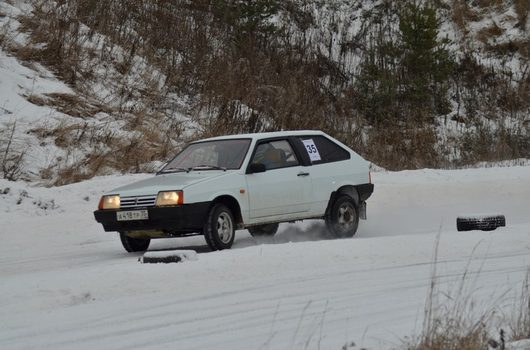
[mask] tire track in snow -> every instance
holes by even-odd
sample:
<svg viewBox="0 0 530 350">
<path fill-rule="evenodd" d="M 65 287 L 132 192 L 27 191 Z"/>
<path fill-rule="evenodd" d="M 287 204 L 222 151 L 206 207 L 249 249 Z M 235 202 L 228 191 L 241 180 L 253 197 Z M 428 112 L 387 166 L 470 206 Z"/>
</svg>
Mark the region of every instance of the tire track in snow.
<svg viewBox="0 0 530 350">
<path fill-rule="evenodd" d="M 283 332 L 293 332 L 300 316 L 300 310 L 307 300 L 329 300 L 338 305 L 345 311 L 353 313 L 360 307 L 351 301 L 357 301 L 369 296 L 373 297 L 389 295 L 414 290 L 424 290 L 429 281 L 430 261 L 413 264 L 402 264 L 398 266 L 385 266 L 373 269 L 354 269 L 292 279 L 287 278 L 283 281 L 246 288 L 229 289 L 223 292 L 181 300 L 177 297 L 164 299 L 164 303 L 149 304 L 131 313 L 121 309 L 120 315 L 107 320 L 100 318 L 84 324 L 82 335 L 77 334 L 78 324 L 55 333 L 57 340 L 48 345 L 67 347 L 75 343 L 85 342 L 89 345 L 94 338 L 99 341 L 116 339 L 132 333 L 150 335 L 149 339 L 153 339 L 153 333 L 160 333 L 170 338 L 167 342 L 191 341 L 209 335 L 214 338 L 216 334 L 221 336 L 227 331 L 226 324 L 230 324 L 241 332 L 255 329 L 269 320 L 279 298 L 282 300 L 282 307 L 278 313 L 277 322 L 287 324 Z M 423 278 L 412 277 L 404 280 L 401 273 L 389 274 L 398 276 L 393 281 L 381 280 L 376 273 L 403 270 L 424 274 Z M 498 267 L 469 273 L 467 278 L 471 278 L 476 272 L 483 276 L 489 275 L 503 275 L 508 272 L 522 272 L 522 268 L 512 268 Z M 364 318 L 374 314 L 378 301 L 363 303 L 363 307 L 370 309 L 369 313 L 357 313 L 356 317 Z M 461 272 L 456 272 L 442 275 L 438 277 L 444 284 L 451 280 L 458 281 L 461 277 Z M 468 259 L 454 259 L 438 262 L 442 264 L 464 264 Z M 492 260 L 520 257 L 520 253 L 493 257 Z M 351 285 L 366 286 L 360 290 L 355 290 L 343 288 Z M 188 325 L 182 335 L 172 329 Z M 312 311 L 307 314 L 307 318 L 319 316 L 320 311 Z M 42 334 L 32 334 L 38 338 L 48 336 L 44 329 Z M 336 316 L 330 311 L 330 318 L 341 320 L 343 316 Z M 209 325 L 206 330 L 199 326 L 205 323 Z M 174 321 L 175 314 L 182 320 Z M 404 310 L 399 306 L 395 312 Z M 203 308 L 195 306 L 200 305 L 207 303 Z M 387 308 L 381 312 L 392 312 Z M 240 300 L 247 295 L 248 300 Z M 109 327 L 118 323 L 119 327 Z M 267 332 L 257 332 L 263 336 Z M 412 308 L 407 304 L 406 309 Z"/>
</svg>

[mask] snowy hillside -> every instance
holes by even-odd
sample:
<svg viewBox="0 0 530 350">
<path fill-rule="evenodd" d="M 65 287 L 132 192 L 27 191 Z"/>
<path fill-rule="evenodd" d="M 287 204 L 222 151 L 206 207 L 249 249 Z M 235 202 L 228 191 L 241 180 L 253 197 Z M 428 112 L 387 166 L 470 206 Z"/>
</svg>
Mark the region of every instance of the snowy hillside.
<svg viewBox="0 0 530 350">
<path fill-rule="evenodd" d="M 98 175 L 116 173 L 118 161 L 132 172 L 151 171 L 158 168 L 193 131 L 193 126 L 188 117 L 180 113 L 180 98 L 160 89 L 165 77 L 139 57 L 135 57 L 129 74 L 121 74 L 113 67 L 109 67 L 109 60 L 119 60 L 125 55 L 119 47 L 109 47 L 105 37 L 100 35 L 88 36 L 89 28 L 84 27 L 83 48 L 93 54 L 77 58 L 83 61 L 83 69 L 90 71 L 92 79 L 73 84 L 51 66 L 27 53 L 46 45 L 35 45 L 30 36 L 22 30 L 24 19 L 33 11 L 32 1 L 0 1 L 0 145 L 0 172 L 3 178 L 37 181 L 45 185 L 58 185 L 80 181 Z M 164 112 L 157 114 L 151 110 L 149 120 L 138 121 L 138 114 L 147 113 L 145 99 L 155 98 L 156 108 Z M 163 105 L 158 101 L 163 95 L 165 99 Z M 26 52 L 29 56 L 25 58 L 21 52 Z M 170 118 L 164 113 L 169 109 Z M 105 55 L 105 61 L 98 60 Z"/>
<path fill-rule="evenodd" d="M 387 349 L 399 347 L 405 338 L 421 331 L 431 277 L 436 276 L 433 304 L 448 307 L 462 302 L 470 319 L 493 311 L 491 336 L 496 337 L 501 326 L 507 330 L 512 317 L 520 311 L 522 284 L 530 265 L 529 166 L 448 171 L 428 170 L 374 173 L 373 178 L 376 188 L 368 203 L 368 221 L 362 223 L 356 238 L 343 240 L 322 240 L 318 232 L 324 227 L 317 221 L 282 225 L 279 234 L 271 241 L 257 241 L 245 231 L 237 232 L 233 250 L 210 253 L 202 237 L 155 241 L 149 250 L 192 249 L 198 252 L 198 260 L 175 264 L 139 264 L 137 254 L 125 254 L 116 234 L 104 232 L 91 216 L 103 191 L 150 175 L 134 175 L 99 177 L 77 184 L 48 189 L 17 182 L 0 181 L 0 281 L 0 348 L 5 349 L 246 349 Z M 507 226 L 490 232 L 456 232 L 455 217 L 467 213 L 500 213 L 506 216 Z M 434 259 L 438 231 L 440 242 Z"/>
<path fill-rule="evenodd" d="M 410 48 L 405 39 L 405 12 L 412 1 L 278 0 L 229 1 L 230 6 L 206 6 L 207 2 L 164 1 L 148 7 L 141 1 L 84 2 L 76 0 L 60 3 L 37 0 L 0 1 L 0 172 L 3 177 L 28 179 L 50 185 L 73 183 L 98 175 L 151 171 L 168 158 L 186 141 L 207 135 L 286 129 L 321 129 L 344 142 L 371 161 L 388 169 L 470 166 L 478 162 L 530 158 L 530 25 L 528 0 L 478 1 L 447 0 L 432 2 L 434 9 L 411 6 L 430 29 L 412 23 L 413 37 L 426 32 L 436 34 L 425 43 L 431 61 L 423 62 L 423 70 L 413 71 L 421 65 L 408 57 L 421 57 L 422 47 Z"/>
</svg>

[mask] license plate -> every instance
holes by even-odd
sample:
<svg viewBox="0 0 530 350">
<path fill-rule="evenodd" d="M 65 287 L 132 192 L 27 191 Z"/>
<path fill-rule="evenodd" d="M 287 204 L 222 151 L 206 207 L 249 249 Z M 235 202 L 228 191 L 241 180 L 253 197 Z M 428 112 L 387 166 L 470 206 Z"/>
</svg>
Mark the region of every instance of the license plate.
<svg viewBox="0 0 530 350">
<path fill-rule="evenodd" d="M 148 218 L 148 211 L 146 210 L 135 210 L 133 211 L 121 211 L 116 213 L 117 215 L 117 221 L 124 221 L 143 220 L 147 220 Z"/>
</svg>

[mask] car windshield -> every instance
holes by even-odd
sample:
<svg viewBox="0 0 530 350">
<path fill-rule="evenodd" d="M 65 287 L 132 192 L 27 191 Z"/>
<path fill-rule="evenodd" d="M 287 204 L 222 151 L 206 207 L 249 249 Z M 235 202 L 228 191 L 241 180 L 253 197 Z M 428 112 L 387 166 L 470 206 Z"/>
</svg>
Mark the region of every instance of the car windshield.
<svg viewBox="0 0 530 350">
<path fill-rule="evenodd" d="M 219 140 L 194 143 L 190 144 L 163 168 L 160 172 L 163 173 L 183 171 L 202 170 L 216 170 L 239 169 L 242 164 L 250 144 L 251 139 L 233 139 L 229 140 Z"/>
</svg>

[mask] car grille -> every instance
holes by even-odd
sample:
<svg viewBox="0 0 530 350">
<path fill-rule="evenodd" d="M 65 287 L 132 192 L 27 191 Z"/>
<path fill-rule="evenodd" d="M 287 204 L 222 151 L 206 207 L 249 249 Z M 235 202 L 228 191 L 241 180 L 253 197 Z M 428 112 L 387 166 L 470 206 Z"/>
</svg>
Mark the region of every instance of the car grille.
<svg viewBox="0 0 530 350">
<path fill-rule="evenodd" d="M 120 208 L 122 209 L 135 208 L 146 207 L 150 207 L 155 205 L 156 197 L 157 196 L 151 195 L 146 195 L 148 196 L 121 197 L 120 200 Z"/>
</svg>

